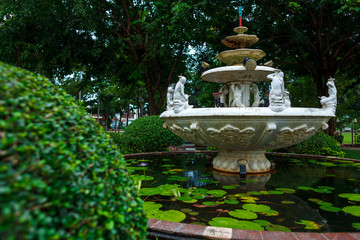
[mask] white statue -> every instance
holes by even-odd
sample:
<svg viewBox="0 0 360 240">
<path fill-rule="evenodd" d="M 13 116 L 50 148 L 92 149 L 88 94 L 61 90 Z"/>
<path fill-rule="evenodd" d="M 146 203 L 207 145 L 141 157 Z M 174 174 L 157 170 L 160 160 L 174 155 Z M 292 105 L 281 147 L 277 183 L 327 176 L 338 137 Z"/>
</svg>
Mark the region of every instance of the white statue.
<svg viewBox="0 0 360 240">
<path fill-rule="evenodd" d="M 222 94 L 220 98 L 220 103 L 223 103 L 225 108 L 226 107 L 228 106 L 226 102 L 227 96 L 229 93 L 229 86 L 226 84 L 224 84 L 221 88 L 219 92 L 223 93 Z"/>
<path fill-rule="evenodd" d="M 245 107 L 245 105 L 241 102 L 242 98 L 243 89 L 244 89 L 243 85 L 241 83 L 237 82 L 231 82 L 230 91 L 231 89 L 229 99 L 231 108 L 232 107 Z"/>
<path fill-rule="evenodd" d="M 254 84 L 251 84 L 253 88 L 252 88 L 251 92 L 253 93 L 254 97 L 254 104 L 253 102 L 252 107 L 259 107 L 259 104 L 262 104 L 260 103 L 264 104 L 264 100 L 261 100 L 259 94 L 259 89 L 257 85 L 253 83 Z"/>
<path fill-rule="evenodd" d="M 285 94 L 284 85 L 284 79 L 283 81 L 284 74 L 281 70 L 277 69 L 275 69 L 274 73 L 267 76 L 267 78 L 272 80 L 271 83 L 271 87 L 269 95 L 269 101 L 270 105 L 269 106 L 272 110 L 277 112 L 281 111 L 285 109 L 285 99 L 284 92 Z"/>
<path fill-rule="evenodd" d="M 334 81 L 335 79 L 330 77 L 328 80 L 327 84 L 328 88 L 328 97 L 324 96 L 321 96 L 320 98 L 320 102 L 322 106 L 322 108 L 333 108 L 334 113 L 335 112 L 337 103 L 337 89 L 336 89 Z"/>
<path fill-rule="evenodd" d="M 185 94 L 184 91 L 184 85 L 186 82 L 186 78 L 183 76 L 179 76 L 179 80 L 176 84 L 174 91 L 173 99 L 174 111 L 176 113 L 180 112 L 190 107 L 188 103 L 188 99 L 189 95 Z"/>
<path fill-rule="evenodd" d="M 285 100 L 284 104 L 286 108 L 287 108 L 291 107 L 291 103 L 289 95 L 290 95 L 289 91 L 285 90 L 284 93 L 284 100 Z"/>
<path fill-rule="evenodd" d="M 167 110 L 172 110 L 174 106 L 173 104 L 174 90 L 174 84 L 170 84 L 168 87 L 167 94 Z"/>
</svg>

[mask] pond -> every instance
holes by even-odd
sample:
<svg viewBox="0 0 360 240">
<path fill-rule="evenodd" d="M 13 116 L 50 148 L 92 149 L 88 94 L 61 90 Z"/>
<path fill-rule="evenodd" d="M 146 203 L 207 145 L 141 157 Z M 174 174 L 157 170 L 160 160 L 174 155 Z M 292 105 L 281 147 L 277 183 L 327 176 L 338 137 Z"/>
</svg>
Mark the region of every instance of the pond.
<svg viewBox="0 0 360 240">
<path fill-rule="evenodd" d="M 247 175 L 243 177 L 221 173 L 211 170 L 211 155 L 195 153 L 172 156 L 158 156 L 126 159 L 127 164 L 139 193 L 144 201 L 144 209 L 148 218 L 194 224 L 240 229 L 297 232 L 349 232 L 360 231 L 360 164 L 349 161 L 337 160 L 332 161 L 275 157 L 268 158 L 277 166 L 269 173 L 258 175 Z"/>
</svg>

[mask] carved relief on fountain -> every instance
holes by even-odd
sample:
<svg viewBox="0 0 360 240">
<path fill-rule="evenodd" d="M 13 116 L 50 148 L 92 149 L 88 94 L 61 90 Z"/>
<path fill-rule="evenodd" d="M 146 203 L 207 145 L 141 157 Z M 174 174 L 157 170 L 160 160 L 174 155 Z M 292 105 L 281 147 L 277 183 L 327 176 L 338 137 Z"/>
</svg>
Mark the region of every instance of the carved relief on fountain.
<svg viewBox="0 0 360 240">
<path fill-rule="evenodd" d="M 314 127 L 308 127 L 307 124 L 304 124 L 300 126 L 295 128 L 285 127 L 281 128 L 277 134 L 276 139 L 276 140 L 269 143 L 269 146 L 275 146 L 278 148 L 281 146 L 288 146 L 289 144 L 290 143 L 295 144 L 302 141 L 303 140 L 309 136 L 313 135 L 314 133 L 318 132 L 316 128 Z"/>
<path fill-rule="evenodd" d="M 214 139 L 218 144 L 226 146 L 235 142 L 237 143 L 245 146 L 250 145 L 251 141 L 255 134 L 255 129 L 251 127 L 248 127 L 242 130 L 229 124 L 226 125 L 220 129 L 210 128 L 207 129 L 207 132 L 211 138 L 214 138 L 211 140 L 213 143 Z"/>
<path fill-rule="evenodd" d="M 185 139 L 189 141 L 198 145 L 207 145 L 207 142 L 202 139 L 201 134 L 203 131 L 199 126 L 197 123 L 193 123 L 189 126 L 191 127 L 183 127 L 183 128 L 176 124 L 172 124 L 172 126 L 166 123 L 164 123 L 163 127 L 173 132 L 180 137 Z"/>
</svg>

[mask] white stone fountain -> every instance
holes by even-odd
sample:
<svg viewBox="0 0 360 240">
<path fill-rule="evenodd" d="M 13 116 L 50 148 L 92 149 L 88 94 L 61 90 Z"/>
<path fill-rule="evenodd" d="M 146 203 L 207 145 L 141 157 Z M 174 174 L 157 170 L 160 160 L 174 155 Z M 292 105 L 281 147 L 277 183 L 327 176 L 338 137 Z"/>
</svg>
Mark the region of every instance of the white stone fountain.
<svg viewBox="0 0 360 240">
<path fill-rule="evenodd" d="M 224 83 L 219 92 L 214 94 L 217 103 L 215 108 L 194 108 L 188 104 L 188 96 L 184 92 L 185 77 L 181 76 L 175 87 L 169 87 L 168 94 L 168 109 L 159 116 L 165 120 L 164 127 L 170 130 L 179 136 L 198 145 L 216 147 L 219 152 L 213 161 L 213 168 L 220 171 L 231 172 L 239 172 L 240 164 L 246 163 L 246 173 L 261 173 L 269 171 L 271 165 L 265 156 L 266 149 L 273 149 L 282 148 L 296 144 L 327 128 L 329 119 L 335 116 L 336 104 L 336 88 L 332 77 L 327 82 L 329 96 L 319 98 L 322 108 L 291 108 L 289 93 L 284 87 L 283 74 L 281 70 L 268 66 L 257 66 L 256 62 L 266 55 L 261 49 L 246 49 L 259 40 L 255 35 L 244 34 L 246 27 L 238 27 L 233 30 L 239 34 L 222 39 L 222 44 L 236 49 L 222 52 L 216 58 L 230 66 L 220 67 L 208 70 L 202 74 L 201 78 L 209 82 Z M 258 86 L 254 83 L 271 80 L 271 88 L 269 94 L 269 104 L 260 99 Z M 251 93 L 254 97 L 251 102 Z"/>
</svg>

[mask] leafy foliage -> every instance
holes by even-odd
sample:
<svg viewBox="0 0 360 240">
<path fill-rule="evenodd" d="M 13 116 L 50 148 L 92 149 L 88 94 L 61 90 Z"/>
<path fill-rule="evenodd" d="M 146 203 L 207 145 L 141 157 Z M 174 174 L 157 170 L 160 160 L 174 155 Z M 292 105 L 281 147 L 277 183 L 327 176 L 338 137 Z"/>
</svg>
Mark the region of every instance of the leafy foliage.
<svg viewBox="0 0 360 240">
<path fill-rule="evenodd" d="M 129 125 L 121 135 L 120 140 L 120 148 L 123 153 L 146 152 L 151 152 L 162 151 L 166 150 L 170 146 L 178 146 L 183 144 L 184 140 L 174 134 L 174 133 L 162 127 L 165 121 L 155 114 L 154 116 L 143 117 L 137 119 Z"/>
<path fill-rule="evenodd" d="M 0 235 L 5 239 L 145 239 L 147 221 L 142 208 L 142 201 L 137 195 L 130 177 L 125 167 L 125 162 L 101 127 L 87 114 L 85 110 L 74 103 L 73 99 L 62 90 L 50 83 L 48 79 L 21 69 L 0 63 L 0 133 L 2 139 L 0 143 L 0 212 Z"/>
<path fill-rule="evenodd" d="M 293 153 L 304 154 L 317 155 L 328 156 L 343 157 L 344 155 L 345 154 L 341 151 L 340 144 L 332 137 L 327 135 L 323 132 L 319 132 L 319 133 L 304 141 L 296 145 L 291 146 L 286 148 L 276 150 L 274 151 L 281 152 Z"/>
</svg>

